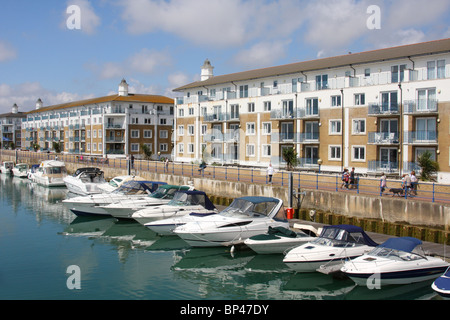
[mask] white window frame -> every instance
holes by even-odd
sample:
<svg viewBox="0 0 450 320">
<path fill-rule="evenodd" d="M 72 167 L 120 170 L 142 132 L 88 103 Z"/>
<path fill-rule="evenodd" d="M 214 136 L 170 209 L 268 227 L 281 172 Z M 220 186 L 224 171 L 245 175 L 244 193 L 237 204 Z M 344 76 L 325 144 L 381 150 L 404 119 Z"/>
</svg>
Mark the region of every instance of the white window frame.
<svg viewBox="0 0 450 320">
<path fill-rule="evenodd" d="M 246 147 L 246 156 L 249 157 L 255 157 L 255 145 L 253 144 L 247 144 Z"/>
<path fill-rule="evenodd" d="M 270 122 L 263 122 L 262 125 L 262 135 L 271 135 L 272 131 L 272 123 Z"/>
<path fill-rule="evenodd" d="M 366 119 L 362 118 L 355 118 L 357 119 L 352 119 L 352 135 L 365 135 L 366 133 L 366 129 L 367 125 L 366 123 Z M 364 129 L 363 131 L 359 130 L 361 131 L 354 130 L 356 129 L 355 126 L 357 122 L 359 127 L 361 122 L 364 122 Z"/>
<path fill-rule="evenodd" d="M 144 130 L 144 138 L 150 139 L 152 138 L 152 134 L 153 130 Z"/>
<path fill-rule="evenodd" d="M 352 146 L 352 161 L 357 162 L 365 162 L 366 160 L 366 146 L 358 145 L 354 145 L 356 146 Z M 355 156 L 355 150 L 358 149 L 362 149 L 364 152 L 364 156 L 365 157 L 361 158 L 361 152 L 357 152 L 359 153 L 359 157 L 357 159 Z"/>
<path fill-rule="evenodd" d="M 256 133 L 256 127 L 255 122 L 250 122 L 246 123 L 246 135 L 248 136 L 257 134 Z"/>
<path fill-rule="evenodd" d="M 134 152 L 139 152 L 140 148 L 139 144 L 137 143 L 132 143 L 130 147 L 131 147 L 131 151 Z"/>
<path fill-rule="evenodd" d="M 188 134 L 189 136 L 193 136 L 195 132 L 195 128 L 194 125 L 188 125 Z"/>
<path fill-rule="evenodd" d="M 178 153 L 183 154 L 184 152 L 184 143 L 179 143 L 178 146 Z"/>
<path fill-rule="evenodd" d="M 136 139 L 140 138 L 140 130 L 131 130 L 131 138 Z"/>
<path fill-rule="evenodd" d="M 332 135 L 341 135 L 342 133 L 342 120 L 340 119 L 330 119 L 329 122 L 329 134 Z M 339 127 L 339 130 L 333 130 L 333 126 L 334 127 L 337 126 Z"/>
<path fill-rule="evenodd" d="M 272 147 L 271 144 L 263 144 L 262 147 L 262 157 L 271 157 L 272 152 L 271 147 Z"/>
<path fill-rule="evenodd" d="M 178 136 L 183 136 L 184 134 L 184 125 L 179 125 L 178 128 Z"/>
<path fill-rule="evenodd" d="M 329 153 L 328 157 L 330 161 L 340 161 L 342 158 L 342 146 L 340 145 L 329 145 Z M 333 156 L 333 149 L 339 150 L 339 157 Z"/>
<path fill-rule="evenodd" d="M 188 146 L 188 154 L 194 154 L 195 148 L 194 150 L 194 145 L 193 143 L 189 143 Z"/>
</svg>

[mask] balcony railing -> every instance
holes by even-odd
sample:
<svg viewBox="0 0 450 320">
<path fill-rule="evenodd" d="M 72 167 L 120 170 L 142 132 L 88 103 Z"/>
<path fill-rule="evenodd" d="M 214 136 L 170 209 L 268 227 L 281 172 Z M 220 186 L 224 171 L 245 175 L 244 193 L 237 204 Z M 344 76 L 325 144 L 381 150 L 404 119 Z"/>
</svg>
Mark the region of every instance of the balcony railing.
<svg viewBox="0 0 450 320">
<path fill-rule="evenodd" d="M 398 162 L 384 161 L 368 161 L 368 172 L 377 173 L 382 173 L 380 172 L 389 173 L 398 173 L 399 171 L 399 164 Z"/>
<path fill-rule="evenodd" d="M 368 144 L 386 145 L 399 144 L 399 134 L 396 132 L 369 132 L 368 137 Z"/>
<path fill-rule="evenodd" d="M 319 132 L 308 132 L 306 133 L 297 133 L 298 137 L 297 141 L 300 143 L 306 144 L 309 143 L 319 143 L 320 139 L 319 138 Z"/>
<path fill-rule="evenodd" d="M 403 103 L 404 113 L 407 114 L 415 114 L 432 113 L 436 113 L 438 110 L 438 101 L 434 99 L 421 99 L 417 100 L 410 100 L 406 101 Z"/>
<path fill-rule="evenodd" d="M 370 116 L 391 115 L 398 115 L 399 113 L 399 108 L 397 103 L 387 103 L 377 104 L 371 103 L 373 104 L 369 104 L 368 111 L 368 115 Z"/>
<path fill-rule="evenodd" d="M 437 132 L 435 131 L 409 131 L 404 133 L 404 143 L 411 144 L 424 144 L 437 143 Z"/>
</svg>

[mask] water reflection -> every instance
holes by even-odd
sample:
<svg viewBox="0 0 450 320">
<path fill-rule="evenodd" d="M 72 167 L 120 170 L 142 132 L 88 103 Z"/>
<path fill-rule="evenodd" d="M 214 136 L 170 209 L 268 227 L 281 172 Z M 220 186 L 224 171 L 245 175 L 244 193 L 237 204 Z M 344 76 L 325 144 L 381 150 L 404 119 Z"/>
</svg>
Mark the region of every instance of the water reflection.
<svg viewBox="0 0 450 320">
<path fill-rule="evenodd" d="M 113 218 L 76 217 L 60 203 L 68 194 L 66 188 L 48 188 L 34 184 L 25 179 L 16 179 L 1 174 L 0 179 L 1 189 L 0 198 L 5 205 L 9 207 L 6 214 L 30 216 L 37 227 L 51 221 L 57 230 L 56 238 L 47 243 L 48 249 L 58 247 L 61 252 L 57 262 L 59 268 L 64 268 L 69 264 L 81 264 L 83 272 L 83 298 L 98 298 L 100 291 L 108 299 L 124 298 L 128 299 L 224 299 L 323 300 L 432 299 L 436 299 L 437 295 L 430 289 L 431 281 L 412 285 L 384 287 L 380 290 L 357 287 L 350 279 L 340 279 L 318 273 L 301 274 L 292 272 L 282 261 L 283 255 L 258 255 L 249 249 L 231 252 L 229 248 L 190 248 L 186 242 L 176 236 L 162 237 L 134 221 L 119 221 Z M 61 295 L 69 298 L 73 295 L 62 288 Z"/>
</svg>

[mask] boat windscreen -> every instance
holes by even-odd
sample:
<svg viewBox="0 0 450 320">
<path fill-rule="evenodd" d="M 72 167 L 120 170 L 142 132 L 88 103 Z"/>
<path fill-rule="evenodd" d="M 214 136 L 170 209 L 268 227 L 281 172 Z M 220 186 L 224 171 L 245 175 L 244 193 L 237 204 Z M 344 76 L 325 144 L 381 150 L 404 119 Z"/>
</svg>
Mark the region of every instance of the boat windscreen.
<svg viewBox="0 0 450 320">
<path fill-rule="evenodd" d="M 227 216 L 232 216 L 241 215 L 254 217 L 255 216 L 269 216 L 277 205 L 277 203 L 272 201 L 262 202 L 257 202 L 255 203 L 242 198 L 234 200 L 231 205 L 222 211 L 221 214 Z"/>
</svg>

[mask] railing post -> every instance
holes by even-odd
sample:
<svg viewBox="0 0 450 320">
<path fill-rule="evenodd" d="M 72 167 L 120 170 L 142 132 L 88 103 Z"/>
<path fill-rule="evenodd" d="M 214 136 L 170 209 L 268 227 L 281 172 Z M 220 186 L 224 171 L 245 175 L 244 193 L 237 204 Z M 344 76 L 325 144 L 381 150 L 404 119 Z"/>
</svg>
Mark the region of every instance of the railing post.
<svg viewBox="0 0 450 320">
<path fill-rule="evenodd" d="M 253 183 L 254 182 L 253 177 L 253 167 L 251 170 L 251 182 Z"/>
<path fill-rule="evenodd" d="M 316 177 L 316 190 L 320 189 L 319 188 L 319 175 L 317 172 Z"/>
<path fill-rule="evenodd" d="M 432 202 L 435 202 L 435 184 L 433 181 L 433 187 L 432 198 Z"/>
</svg>

